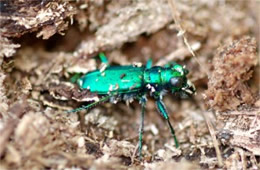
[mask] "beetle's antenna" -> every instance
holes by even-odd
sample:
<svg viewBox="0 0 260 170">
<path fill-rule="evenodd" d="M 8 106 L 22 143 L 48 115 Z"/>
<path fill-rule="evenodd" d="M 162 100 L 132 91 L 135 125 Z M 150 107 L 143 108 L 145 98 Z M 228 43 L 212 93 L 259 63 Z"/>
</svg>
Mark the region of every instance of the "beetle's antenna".
<svg viewBox="0 0 260 170">
<path fill-rule="evenodd" d="M 106 96 L 97 101 L 92 103 L 88 105 L 84 105 L 84 106 L 71 110 L 65 112 L 67 113 L 73 113 L 78 112 L 85 109 L 88 109 L 98 104 L 106 101 L 110 99 L 111 96 L 109 95 L 107 96 Z"/>
</svg>

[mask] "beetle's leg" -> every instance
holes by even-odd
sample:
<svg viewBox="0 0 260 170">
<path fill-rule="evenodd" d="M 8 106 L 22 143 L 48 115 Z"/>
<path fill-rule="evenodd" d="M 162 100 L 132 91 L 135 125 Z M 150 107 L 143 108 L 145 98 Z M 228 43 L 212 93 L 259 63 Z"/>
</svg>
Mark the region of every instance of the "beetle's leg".
<svg viewBox="0 0 260 170">
<path fill-rule="evenodd" d="M 149 69 L 152 67 L 152 59 L 149 59 L 146 64 L 146 68 Z"/>
<path fill-rule="evenodd" d="M 106 64 L 104 65 L 109 66 L 108 60 L 104 53 L 99 53 L 99 55 L 98 55 L 102 64 Z"/>
<path fill-rule="evenodd" d="M 169 68 L 177 64 L 178 63 L 171 61 L 173 62 L 169 62 L 163 66 L 166 68 Z"/>
<path fill-rule="evenodd" d="M 70 79 L 71 84 L 72 83 L 76 83 L 78 79 L 82 76 L 82 73 L 75 73 Z"/>
<path fill-rule="evenodd" d="M 157 107 L 160 113 L 164 118 L 167 122 L 171 132 L 172 136 L 173 136 L 176 148 L 180 147 L 179 146 L 179 144 L 177 138 L 175 134 L 175 132 L 170 122 L 168 114 L 163 102 L 162 102 L 159 98 L 156 102 Z"/>
<path fill-rule="evenodd" d="M 139 145 L 138 149 L 139 153 L 139 159 L 141 159 L 142 155 L 142 143 L 143 137 L 142 139 L 143 135 L 144 121 L 144 114 L 146 102 L 146 98 L 144 97 L 143 96 L 140 100 L 142 109 L 141 112 L 141 116 L 139 130 Z"/>
<path fill-rule="evenodd" d="M 67 111 L 67 113 L 72 113 L 80 111 L 86 109 L 86 110 L 98 104 L 109 100 L 111 97 L 109 94 L 108 96 L 106 96 L 97 101 L 92 103 L 88 105 L 83 106 L 72 110 Z"/>
</svg>

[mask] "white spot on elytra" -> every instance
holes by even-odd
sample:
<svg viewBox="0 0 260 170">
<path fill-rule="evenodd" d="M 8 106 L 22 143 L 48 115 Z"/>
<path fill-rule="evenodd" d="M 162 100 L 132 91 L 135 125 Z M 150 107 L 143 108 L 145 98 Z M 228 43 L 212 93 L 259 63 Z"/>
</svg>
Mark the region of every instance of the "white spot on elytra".
<svg viewBox="0 0 260 170">
<path fill-rule="evenodd" d="M 133 63 L 133 66 L 136 67 L 141 67 L 142 65 L 142 63 L 138 62 Z"/>
</svg>

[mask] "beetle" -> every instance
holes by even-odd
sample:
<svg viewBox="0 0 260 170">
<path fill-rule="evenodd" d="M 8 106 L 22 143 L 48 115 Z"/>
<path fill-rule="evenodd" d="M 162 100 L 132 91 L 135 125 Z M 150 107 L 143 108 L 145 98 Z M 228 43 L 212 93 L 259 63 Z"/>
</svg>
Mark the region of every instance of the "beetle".
<svg viewBox="0 0 260 170">
<path fill-rule="evenodd" d="M 147 100 L 146 96 L 149 95 L 154 99 L 159 112 L 166 121 L 168 125 L 175 143 L 176 148 L 179 148 L 179 143 L 175 134 L 175 132 L 170 122 L 166 108 L 162 100 L 164 95 L 168 92 L 177 93 L 183 98 L 194 94 L 196 90 L 193 84 L 187 79 L 187 74 L 190 72 L 184 67 L 176 63 L 172 63 L 168 64 L 163 67 L 159 66 L 152 66 L 152 62 L 150 59 L 145 66 L 139 65 L 114 66 L 110 66 L 106 57 L 103 53 L 99 53 L 99 56 L 104 67 L 87 73 L 78 79 L 77 78 L 77 83 L 80 89 L 84 90 L 88 90 L 92 93 L 96 93 L 100 96 L 99 100 L 81 107 L 67 112 L 76 112 L 84 109 L 88 109 L 103 102 L 110 101 L 115 103 L 116 101 L 123 100 L 127 101 L 135 99 L 139 100 L 142 108 L 141 111 L 141 121 L 139 129 L 139 157 L 141 157 L 144 122 L 144 117 L 145 107 Z"/>
</svg>

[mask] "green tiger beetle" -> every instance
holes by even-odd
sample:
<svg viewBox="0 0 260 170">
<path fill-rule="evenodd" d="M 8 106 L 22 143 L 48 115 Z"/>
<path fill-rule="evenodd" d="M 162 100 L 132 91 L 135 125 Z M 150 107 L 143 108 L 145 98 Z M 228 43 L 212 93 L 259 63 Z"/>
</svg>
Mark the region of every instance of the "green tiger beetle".
<svg viewBox="0 0 260 170">
<path fill-rule="evenodd" d="M 115 102 L 119 100 L 123 100 L 127 101 L 135 99 L 139 100 L 142 108 L 141 113 L 141 120 L 139 130 L 139 156 L 141 159 L 142 143 L 143 132 L 144 122 L 144 115 L 145 107 L 147 100 L 146 95 L 148 94 L 154 99 L 159 112 L 167 122 L 175 143 L 176 148 L 178 148 L 179 144 L 173 128 L 170 122 L 168 114 L 162 99 L 166 92 L 177 93 L 182 97 L 186 97 L 191 95 L 195 93 L 195 88 L 193 84 L 187 79 L 188 70 L 184 67 L 178 64 L 174 63 L 168 64 L 163 67 L 159 66 L 152 66 L 152 62 L 150 59 L 145 66 L 136 65 L 116 66 L 109 66 L 108 61 L 106 57 L 102 52 L 99 55 L 101 61 L 106 67 L 87 73 L 78 79 L 77 78 L 77 83 L 81 90 L 88 90 L 92 93 L 97 93 L 100 97 L 100 99 L 88 105 L 69 111 L 67 112 L 77 112 L 84 109 L 88 109 L 100 103 L 108 101 Z"/>
</svg>

